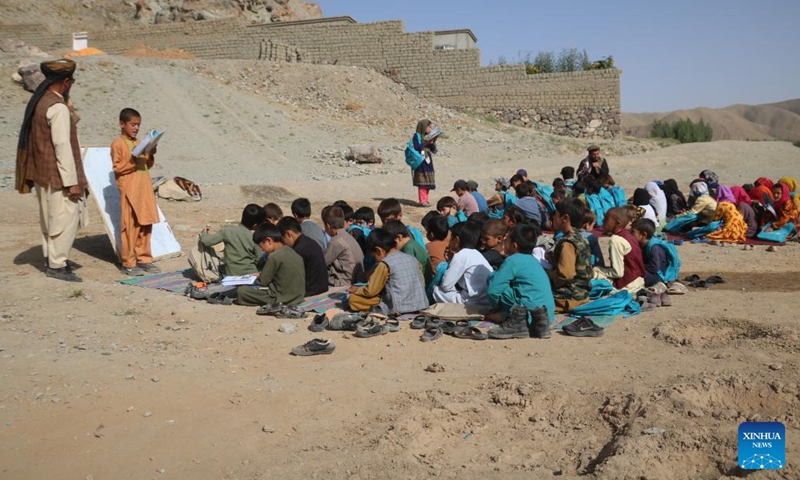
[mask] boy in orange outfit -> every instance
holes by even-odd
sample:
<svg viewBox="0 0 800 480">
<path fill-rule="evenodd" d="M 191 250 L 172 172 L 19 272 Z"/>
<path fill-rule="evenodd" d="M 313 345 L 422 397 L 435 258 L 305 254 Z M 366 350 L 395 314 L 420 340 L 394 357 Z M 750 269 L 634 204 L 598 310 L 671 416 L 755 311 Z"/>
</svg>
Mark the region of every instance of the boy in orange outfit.
<svg viewBox="0 0 800 480">
<path fill-rule="evenodd" d="M 147 273 L 161 273 L 153 263 L 150 240 L 153 225 L 159 222 L 158 212 L 149 170 L 154 165 L 155 148 L 152 153 L 145 153 L 134 158 L 131 150 L 142 141 L 136 138 L 141 124 L 141 116 L 137 110 L 126 108 L 120 112 L 119 119 L 121 134 L 111 145 L 111 154 L 116 181 L 120 194 L 120 257 L 122 265 L 122 273 L 131 276 L 141 276 Z"/>
</svg>

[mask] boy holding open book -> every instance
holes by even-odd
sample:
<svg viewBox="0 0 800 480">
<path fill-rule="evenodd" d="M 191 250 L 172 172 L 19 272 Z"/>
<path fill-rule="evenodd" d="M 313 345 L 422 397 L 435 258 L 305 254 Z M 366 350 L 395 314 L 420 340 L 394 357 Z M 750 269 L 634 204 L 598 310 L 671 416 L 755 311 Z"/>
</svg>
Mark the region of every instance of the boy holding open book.
<svg viewBox="0 0 800 480">
<path fill-rule="evenodd" d="M 122 273 L 131 276 L 141 276 L 147 273 L 161 273 L 153 263 L 150 243 L 153 225 L 159 222 L 156 200 L 149 172 L 154 163 L 155 147 L 136 156 L 132 152 L 141 141 L 137 136 L 141 122 L 141 116 L 137 110 L 126 108 L 120 112 L 119 119 L 121 134 L 110 146 L 114 173 L 120 196 L 120 257 L 122 265 Z"/>
</svg>

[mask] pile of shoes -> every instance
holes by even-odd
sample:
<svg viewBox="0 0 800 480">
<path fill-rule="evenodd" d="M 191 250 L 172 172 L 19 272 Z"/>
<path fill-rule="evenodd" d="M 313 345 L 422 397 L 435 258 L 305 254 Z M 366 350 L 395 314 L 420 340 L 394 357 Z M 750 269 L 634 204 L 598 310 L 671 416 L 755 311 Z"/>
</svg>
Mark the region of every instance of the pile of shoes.
<svg viewBox="0 0 800 480">
<path fill-rule="evenodd" d="M 256 312 L 257 315 L 273 316 L 277 318 L 290 319 L 301 319 L 306 318 L 306 313 L 303 309 L 292 306 L 285 305 L 279 302 L 279 303 L 262 305 Z"/>
<path fill-rule="evenodd" d="M 704 280 L 697 274 L 693 274 L 684 278 L 684 281 L 688 282 L 688 286 L 695 288 L 701 288 L 705 289 L 712 285 L 717 284 L 722 284 L 727 283 L 727 280 L 722 277 L 718 275 L 714 275 L 710 276 Z"/>
<path fill-rule="evenodd" d="M 345 311 L 330 310 L 330 311 L 316 315 L 312 320 L 308 328 L 311 332 L 321 332 L 326 330 L 339 331 L 351 331 L 355 332 L 354 336 L 361 338 L 367 338 L 382 335 L 391 332 L 396 332 L 400 330 L 400 325 L 398 320 L 374 312 L 366 314 L 343 312 Z"/>
<path fill-rule="evenodd" d="M 659 282 L 654 285 L 638 292 L 637 301 L 640 304 L 642 311 L 650 311 L 658 307 L 667 307 L 672 306 L 672 301 L 669 293 L 670 289 L 664 282 Z M 678 287 L 674 287 L 673 291 L 678 291 Z"/>
<path fill-rule="evenodd" d="M 437 317 L 424 315 L 419 315 L 412 320 L 411 325 L 411 329 L 422 329 L 424 331 L 420 337 L 420 341 L 427 342 L 434 341 L 446 334 L 456 338 L 476 340 L 486 340 L 489 336 L 477 328 L 472 326 L 468 320 L 450 321 L 444 321 Z"/>
</svg>

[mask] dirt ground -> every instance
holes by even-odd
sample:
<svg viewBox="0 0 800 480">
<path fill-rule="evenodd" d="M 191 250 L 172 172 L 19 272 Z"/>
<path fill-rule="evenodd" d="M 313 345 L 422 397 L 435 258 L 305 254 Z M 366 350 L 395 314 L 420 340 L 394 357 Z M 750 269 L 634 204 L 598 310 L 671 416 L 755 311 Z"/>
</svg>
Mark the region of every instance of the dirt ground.
<svg viewBox="0 0 800 480">
<path fill-rule="evenodd" d="M 72 258 L 85 282 L 71 285 L 44 277 L 35 198 L 9 191 L 14 155 L 3 155 L 0 229 L 0 379 L 0 479 L 198 478 L 203 479 L 314 478 L 483 478 L 708 479 L 747 477 L 737 466 L 737 427 L 744 420 L 781 421 L 787 427 L 787 468 L 753 475 L 768 479 L 797 479 L 800 382 L 798 307 L 800 244 L 790 243 L 773 252 L 693 244 L 680 246 L 684 274 L 721 275 L 730 282 L 673 298 L 673 306 L 614 322 L 602 338 L 470 342 L 449 337 L 423 344 L 411 329 L 366 340 L 343 333 L 326 334 L 337 346 L 332 356 L 290 357 L 290 349 L 314 337 L 303 320 L 292 335 L 277 331 L 281 320 L 256 316 L 252 308 L 210 305 L 165 292 L 121 285 L 114 255 L 97 214 L 75 242 Z M 148 125 L 170 128 L 158 150 L 161 172 L 189 177 L 202 185 L 205 199 L 198 203 L 160 203 L 181 245 L 188 246 L 201 228 L 237 222 L 243 204 L 275 202 L 285 209 L 296 196 L 309 196 L 316 211 L 336 199 L 376 207 L 380 199 L 395 195 L 403 200 L 406 219 L 415 225 L 426 211 L 410 206 L 416 198 L 400 151 L 418 118 L 432 115 L 447 133 L 436 161 L 439 186 L 433 199 L 444 196 L 455 178 L 473 177 L 488 195 L 492 178 L 526 167 L 534 178 L 550 181 L 564 164 L 577 165 L 583 143 L 491 123 L 426 104 L 373 72 L 350 68 L 259 65 L 243 80 L 236 72 L 245 64 L 106 57 L 87 60 L 74 94 L 82 114 L 81 135 L 86 144 L 106 145 L 115 137 L 115 113 L 136 84 Z M 763 176 L 796 175 L 800 149 L 778 142 L 720 142 L 664 148 L 647 140 L 604 142 L 613 176 L 629 191 L 653 178 L 675 178 L 684 186 L 704 167 L 717 171 L 725 183 L 737 184 Z M 12 107 L 0 113 L 0 148 L 12 153 L 25 98 L 15 85 L 1 84 L 0 93 Z M 391 163 L 365 167 L 351 164 L 339 156 L 348 143 L 375 142 Z M 185 256 L 158 261 L 164 271 L 186 268 Z M 365 106 L 359 113 L 343 108 L 346 97 Z M 20 59 L 2 57 L 2 68 L 10 71 Z M 282 87 L 262 92 L 266 75 Z"/>
</svg>

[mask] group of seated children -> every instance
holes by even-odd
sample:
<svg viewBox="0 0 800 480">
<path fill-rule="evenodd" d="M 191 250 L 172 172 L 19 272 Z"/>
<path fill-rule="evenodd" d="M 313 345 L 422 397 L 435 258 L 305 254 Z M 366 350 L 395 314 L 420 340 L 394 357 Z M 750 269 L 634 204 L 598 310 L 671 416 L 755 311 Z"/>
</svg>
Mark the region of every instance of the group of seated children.
<svg viewBox="0 0 800 480">
<path fill-rule="evenodd" d="M 296 199 L 291 206 L 292 216 L 284 216 L 277 205 L 246 205 L 240 225 L 201 235 L 203 245 L 225 244 L 224 265 L 227 275 L 259 274 L 254 285 L 240 286 L 236 291 L 236 302 L 243 305 L 264 305 L 284 308 L 300 304 L 304 298 L 324 293 L 331 287 L 348 287 L 348 308 L 360 312 L 377 311 L 387 315 L 417 312 L 434 303 L 451 303 L 478 308 L 499 324 L 489 333 L 496 338 L 535 337 L 546 338 L 555 312 L 567 312 L 588 302 L 593 279 L 607 279 L 616 290 L 627 290 L 634 296 L 647 287 L 676 280 L 669 274 L 679 263 L 674 247 L 654 238 L 661 223 L 658 212 L 666 217 L 668 209 L 677 204 L 652 182 L 634 196 L 642 206 L 608 208 L 602 219 L 602 229 L 611 236 L 608 256 L 603 255 L 597 238 L 591 234 L 597 217 L 577 192 L 582 186 L 571 178 L 575 170 L 566 166 L 552 193 L 527 179 L 527 173 L 521 169 L 509 180 L 496 178 L 496 194 L 478 209 L 473 194 L 476 188 L 459 179 L 453 190 L 460 199 L 445 197 L 422 220 L 427 242 L 420 231 L 404 223 L 401 204 L 394 198 L 382 200 L 376 212 L 383 226 L 375 228 L 375 212 L 367 206 L 355 210 L 341 200 L 321 210 L 322 228 L 311 219 L 311 203 L 305 198 Z M 553 228 L 555 235 L 540 242 L 541 228 Z M 655 196 L 662 191 L 657 210 L 644 195 Z M 717 187 L 723 196 L 730 192 L 724 187 Z M 605 175 L 598 182 L 612 182 Z M 508 189 L 513 187 L 516 195 L 512 198 Z"/>
</svg>

